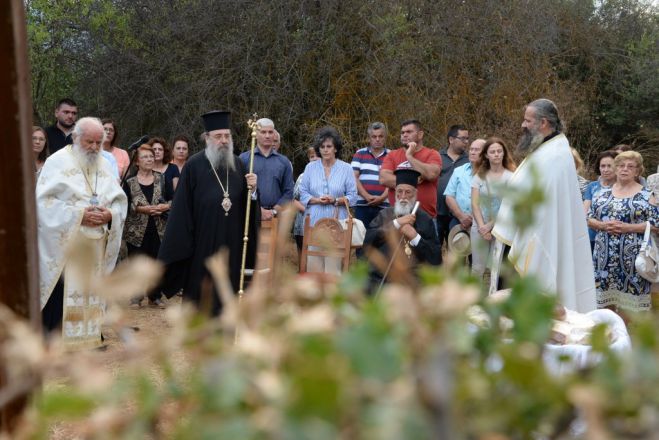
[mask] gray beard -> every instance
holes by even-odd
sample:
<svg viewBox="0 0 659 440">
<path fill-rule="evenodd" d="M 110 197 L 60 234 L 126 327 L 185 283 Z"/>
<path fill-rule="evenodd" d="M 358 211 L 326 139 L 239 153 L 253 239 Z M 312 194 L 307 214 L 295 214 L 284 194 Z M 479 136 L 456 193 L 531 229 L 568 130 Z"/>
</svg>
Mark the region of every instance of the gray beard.
<svg viewBox="0 0 659 440">
<path fill-rule="evenodd" d="M 227 148 L 221 148 L 216 144 L 207 139 L 206 144 L 205 154 L 214 168 L 218 169 L 223 168 L 221 169 L 227 168 L 232 171 L 235 170 L 235 158 L 233 152 L 233 143 L 231 142 Z"/>
<path fill-rule="evenodd" d="M 72 149 L 74 155 L 78 160 L 81 165 L 85 167 L 90 168 L 97 166 L 100 155 L 101 157 L 100 151 L 85 150 L 78 144 L 74 143 Z"/>
<path fill-rule="evenodd" d="M 410 214 L 416 201 L 417 200 L 400 201 L 396 200 L 394 207 L 394 214 L 398 217 L 404 216 Z"/>
<path fill-rule="evenodd" d="M 538 132 L 534 134 L 528 129 L 524 129 L 524 131 L 516 147 L 516 152 L 518 156 L 522 158 L 527 156 L 538 148 L 542 144 L 544 137 L 542 133 Z"/>
</svg>

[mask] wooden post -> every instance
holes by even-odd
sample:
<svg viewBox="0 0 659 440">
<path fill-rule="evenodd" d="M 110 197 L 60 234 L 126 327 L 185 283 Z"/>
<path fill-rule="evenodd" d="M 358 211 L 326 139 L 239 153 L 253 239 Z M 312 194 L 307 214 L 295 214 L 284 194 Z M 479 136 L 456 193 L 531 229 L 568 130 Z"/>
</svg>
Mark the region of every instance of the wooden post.
<svg viewBox="0 0 659 440">
<path fill-rule="evenodd" d="M 27 54 L 27 38 L 23 0 L 0 1 L 0 66 L 0 105 L 3 115 L 0 119 L 0 132 L 2 136 L 0 159 L 0 303 L 6 305 L 18 315 L 30 320 L 36 329 L 40 329 L 40 308 L 38 302 L 38 257 L 36 237 L 36 215 L 34 191 L 34 162 L 31 146 L 32 109 Z M 12 431 L 28 397 L 22 396 L 0 409 L 0 431 Z M 0 387 L 4 384 L 3 369 L 0 365 Z"/>
</svg>

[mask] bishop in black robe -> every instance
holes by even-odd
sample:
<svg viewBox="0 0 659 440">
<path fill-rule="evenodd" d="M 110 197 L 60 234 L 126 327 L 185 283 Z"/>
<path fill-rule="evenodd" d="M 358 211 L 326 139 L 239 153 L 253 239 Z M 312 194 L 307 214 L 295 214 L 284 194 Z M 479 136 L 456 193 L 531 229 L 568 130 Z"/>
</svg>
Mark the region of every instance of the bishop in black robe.
<svg viewBox="0 0 659 440">
<path fill-rule="evenodd" d="M 205 263 L 207 258 L 224 248 L 228 248 L 228 272 L 233 289 L 236 293 L 239 288 L 248 188 L 245 176 L 247 172 L 239 159 L 234 160 L 236 169 L 227 171 L 226 167 L 216 168 L 217 178 L 204 150 L 191 157 L 186 163 L 182 171 L 169 215 L 168 222 L 158 257 L 166 266 L 163 288 L 163 292 L 170 297 L 183 287 L 184 298 L 192 301 L 199 305 L 212 304 L 212 312 L 215 316 L 220 313 L 222 306 Z M 250 225 L 246 267 L 254 267 L 256 252 L 258 227 L 260 223 L 260 207 L 257 200 L 250 196 Z M 223 208 L 224 192 L 219 182 L 218 177 L 229 194 L 231 206 L 227 213 Z M 212 298 L 201 297 L 205 292 L 212 293 Z"/>
</svg>

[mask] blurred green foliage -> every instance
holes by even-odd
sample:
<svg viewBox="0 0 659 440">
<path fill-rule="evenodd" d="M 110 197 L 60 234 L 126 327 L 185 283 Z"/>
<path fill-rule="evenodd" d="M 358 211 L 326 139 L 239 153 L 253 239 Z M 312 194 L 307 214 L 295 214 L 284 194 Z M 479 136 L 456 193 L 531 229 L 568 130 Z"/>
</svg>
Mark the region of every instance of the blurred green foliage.
<svg viewBox="0 0 659 440">
<path fill-rule="evenodd" d="M 630 327 L 635 348 L 623 359 L 611 352 L 604 327 L 598 326 L 593 333 L 592 346 L 602 359 L 590 368 L 558 377 L 548 371 L 542 359 L 553 318 L 554 298 L 541 292 L 534 279 L 517 280 L 507 300 L 495 304 L 481 298 L 476 302 L 486 312 L 490 325 L 475 327 L 462 312 L 444 314 L 438 327 L 431 311 L 416 307 L 423 293 L 395 286 L 399 293 L 385 290 L 378 300 L 335 291 L 315 302 L 296 307 L 270 304 L 262 311 L 261 325 L 245 331 L 234 346 L 231 333 L 209 332 L 200 340 L 196 333 L 212 323 L 190 324 L 181 345 L 155 348 L 158 362 L 141 364 L 121 374 L 105 392 L 89 393 L 72 385 L 46 391 L 35 401 L 32 438 L 44 438 L 53 422 L 85 425 L 86 438 L 161 438 L 256 439 L 453 438 L 565 438 L 578 416 L 594 410 L 598 419 L 588 419 L 588 424 L 600 423 L 613 438 L 650 438 L 659 421 L 659 365 L 658 324 L 655 316 L 638 317 Z M 318 306 L 331 312 L 333 327 L 316 330 L 301 330 L 292 324 Z M 411 319 L 401 318 L 400 302 L 390 301 L 396 294 L 412 302 Z M 184 368 L 172 362 L 173 353 L 189 356 Z M 495 324 L 504 314 L 515 324 L 510 330 Z M 359 285 L 363 273 L 359 269 L 346 277 Z M 440 270 L 442 279 L 451 279 L 451 267 Z"/>
</svg>

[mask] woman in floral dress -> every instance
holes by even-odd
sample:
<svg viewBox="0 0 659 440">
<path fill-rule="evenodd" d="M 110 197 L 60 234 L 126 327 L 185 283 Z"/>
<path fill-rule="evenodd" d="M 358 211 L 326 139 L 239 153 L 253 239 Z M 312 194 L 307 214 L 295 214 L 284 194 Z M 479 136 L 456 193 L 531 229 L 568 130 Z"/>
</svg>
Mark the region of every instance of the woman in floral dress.
<svg viewBox="0 0 659 440">
<path fill-rule="evenodd" d="M 603 308 L 607 307 L 632 312 L 649 310 L 651 306 L 651 283 L 636 273 L 634 262 L 639 252 L 647 221 L 655 228 L 659 225 L 659 212 L 650 192 L 637 181 L 639 176 L 643 173 L 643 161 L 641 155 L 632 151 L 620 153 L 614 160 L 616 181 L 611 187 L 601 189 L 593 199 L 589 213 L 588 225 L 596 231 L 595 247 L 593 255 L 598 307 Z"/>
</svg>

